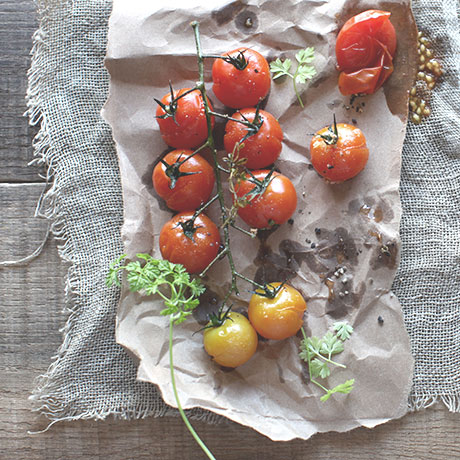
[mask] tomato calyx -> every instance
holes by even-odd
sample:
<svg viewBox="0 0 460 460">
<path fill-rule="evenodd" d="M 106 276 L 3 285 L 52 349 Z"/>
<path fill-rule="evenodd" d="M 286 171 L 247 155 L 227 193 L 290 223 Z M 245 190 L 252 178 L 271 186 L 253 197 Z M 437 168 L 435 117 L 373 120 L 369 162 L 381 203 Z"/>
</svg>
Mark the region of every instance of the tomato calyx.
<svg viewBox="0 0 460 460">
<path fill-rule="evenodd" d="M 163 119 L 172 118 L 175 124 L 179 127 L 179 125 L 175 117 L 177 112 L 178 106 L 178 101 L 185 96 L 190 93 L 197 90 L 197 88 L 192 88 L 175 97 L 171 81 L 169 81 L 170 95 L 170 102 L 167 104 L 165 104 L 158 99 L 154 97 L 154 101 L 163 109 L 164 113 L 163 115 L 158 115 L 154 117 L 156 118 Z"/>
<path fill-rule="evenodd" d="M 324 141 L 327 145 L 336 145 L 339 139 L 335 114 L 334 113 L 333 120 L 333 124 L 329 126 L 328 131 L 324 134 L 320 135 L 320 136 Z"/>
<path fill-rule="evenodd" d="M 262 289 L 258 287 L 255 291 L 251 291 L 256 295 L 270 299 L 274 299 L 285 285 L 287 281 L 286 280 L 277 286 L 273 286 L 273 285 L 269 283 L 265 283 L 262 285 Z"/>
<path fill-rule="evenodd" d="M 232 65 L 238 70 L 242 71 L 243 70 L 247 67 L 249 61 L 248 61 L 244 55 L 244 53 L 246 50 L 245 48 L 244 50 L 240 50 L 236 56 L 232 56 L 228 55 L 224 56 L 216 56 L 216 58 L 219 58 Z"/>
<path fill-rule="evenodd" d="M 251 183 L 255 185 L 253 189 L 246 193 L 242 198 L 246 198 L 248 202 L 249 202 L 261 195 L 265 192 L 267 188 L 270 184 L 274 177 L 273 175 L 275 171 L 274 166 L 273 166 L 268 174 L 261 180 L 257 179 L 251 171 L 249 170 L 246 171 L 250 177 L 246 180 Z"/>
<path fill-rule="evenodd" d="M 188 176 L 200 173 L 200 171 L 190 172 L 180 171 L 180 166 L 193 156 L 193 155 L 186 156 L 184 160 L 180 160 L 180 157 L 176 159 L 175 163 L 169 164 L 163 159 L 159 160 L 165 167 L 165 174 L 170 180 L 169 188 L 174 189 L 179 178 L 181 177 Z"/>
<path fill-rule="evenodd" d="M 195 216 L 192 217 L 192 218 L 182 222 L 178 222 L 178 225 L 181 226 L 185 236 L 191 240 L 192 241 L 194 241 L 194 235 L 196 231 L 199 227 L 195 225 Z"/>
<path fill-rule="evenodd" d="M 252 122 L 241 112 L 238 112 L 246 123 L 243 124 L 247 127 L 247 133 L 239 142 L 240 145 L 244 143 L 245 140 L 254 135 L 258 133 L 264 121 L 260 114 L 260 102 L 256 107 L 256 111 L 254 115 L 254 118 Z"/>
</svg>

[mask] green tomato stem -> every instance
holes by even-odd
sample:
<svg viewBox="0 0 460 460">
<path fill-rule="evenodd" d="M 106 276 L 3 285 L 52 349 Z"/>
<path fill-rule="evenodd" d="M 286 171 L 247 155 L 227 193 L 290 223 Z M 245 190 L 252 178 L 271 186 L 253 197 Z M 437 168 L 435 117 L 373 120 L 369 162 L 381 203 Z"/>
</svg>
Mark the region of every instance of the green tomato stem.
<svg viewBox="0 0 460 460">
<path fill-rule="evenodd" d="M 183 421 L 198 444 L 210 460 L 216 460 L 213 455 L 201 439 L 193 428 L 188 419 L 181 405 L 178 395 L 175 379 L 173 360 L 173 319 L 174 318 L 170 317 L 169 324 L 169 361 L 172 387 L 177 406 Z"/>
</svg>

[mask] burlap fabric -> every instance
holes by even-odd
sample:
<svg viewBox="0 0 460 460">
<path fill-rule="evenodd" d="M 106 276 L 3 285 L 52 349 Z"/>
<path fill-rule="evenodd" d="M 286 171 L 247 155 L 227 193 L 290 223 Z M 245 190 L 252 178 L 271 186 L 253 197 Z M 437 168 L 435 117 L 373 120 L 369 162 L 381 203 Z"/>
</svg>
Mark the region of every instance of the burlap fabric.
<svg viewBox="0 0 460 460">
<path fill-rule="evenodd" d="M 34 144 L 37 160 L 48 166 L 54 184 L 44 199 L 43 212 L 52 222 L 52 230 L 60 242 L 60 255 L 71 264 L 67 277 L 67 306 L 69 317 L 64 332 L 64 340 L 55 360 L 44 376 L 40 377 L 32 396 L 35 407 L 54 421 L 82 418 L 105 418 L 108 414 L 128 418 L 171 414 L 152 385 L 135 381 L 136 367 L 128 356 L 114 341 L 114 321 L 119 292 L 105 287 L 104 281 L 109 262 L 122 252 L 120 233 L 123 215 L 120 180 L 115 149 L 109 128 L 99 115 L 108 92 L 108 75 L 103 66 L 111 4 L 110 0 L 37 0 L 41 28 L 36 32 L 29 81 L 28 103 L 31 122 L 42 126 Z M 441 398 L 452 411 L 460 411 L 460 169 L 459 70 L 460 66 L 459 5 L 455 0 L 414 0 L 414 10 L 419 27 L 432 39 L 436 52 L 446 71 L 442 84 L 437 87 L 431 102 L 433 113 L 428 122 L 419 126 L 409 125 L 404 149 L 401 188 L 403 215 L 401 224 L 402 252 L 401 265 L 393 287 L 402 304 L 416 362 L 413 388 L 409 403 L 412 408 L 422 408 Z M 215 421 L 219 418 L 196 409 L 192 415 Z"/>
</svg>

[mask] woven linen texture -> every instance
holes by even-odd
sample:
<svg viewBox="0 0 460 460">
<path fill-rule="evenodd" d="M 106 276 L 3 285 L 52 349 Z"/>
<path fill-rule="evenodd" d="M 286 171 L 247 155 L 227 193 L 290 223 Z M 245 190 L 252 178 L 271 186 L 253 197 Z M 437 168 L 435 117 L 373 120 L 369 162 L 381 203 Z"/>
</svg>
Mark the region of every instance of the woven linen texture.
<svg viewBox="0 0 460 460">
<path fill-rule="evenodd" d="M 45 197 L 44 214 L 53 221 L 52 230 L 60 242 L 59 251 L 64 260 L 69 262 L 66 306 L 70 315 L 64 330 L 64 340 L 56 358 L 44 376 L 40 377 L 32 396 L 35 407 L 54 421 L 82 418 L 103 418 L 110 414 L 126 418 L 135 418 L 176 413 L 165 405 L 154 385 L 136 382 L 136 366 L 114 339 L 115 313 L 119 296 L 118 290 L 106 288 L 104 282 L 109 263 L 122 252 L 120 229 L 123 218 L 121 187 L 116 154 L 110 130 L 99 114 L 108 93 L 108 75 L 103 65 L 111 3 L 107 0 L 37 0 L 41 27 L 35 34 L 28 95 L 29 115 L 32 124 L 40 123 L 41 129 L 34 143 L 37 162 L 47 164 L 54 184 Z M 401 224 L 402 250 L 401 264 L 393 287 L 402 304 L 416 362 L 414 384 L 409 403 L 413 409 L 424 407 L 441 398 L 451 410 L 460 411 L 460 277 L 459 273 L 460 241 L 460 180 L 459 63 L 460 49 L 458 7 L 456 0 L 414 0 L 414 10 L 419 27 L 433 40 L 437 56 L 442 60 L 446 73 L 430 103 L 433 113 L 428 122 L 419 126 L 409 125 L 403 155 L 401 190 L 403 213 Z M 219 417 L 200 410 L 192 410 L 192 417 L 217 422 Z"/>
</svg>

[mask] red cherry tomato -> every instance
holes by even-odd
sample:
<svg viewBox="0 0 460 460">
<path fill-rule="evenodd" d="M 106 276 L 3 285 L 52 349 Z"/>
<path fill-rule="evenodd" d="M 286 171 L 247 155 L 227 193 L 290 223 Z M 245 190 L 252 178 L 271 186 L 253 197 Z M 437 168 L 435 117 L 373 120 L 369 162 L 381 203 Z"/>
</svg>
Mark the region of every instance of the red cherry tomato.
<svg viewBox="0 0 460 460">
<path fill-rule="evenodd" d="M 171 111 L 171 115 L 167 113 L 160 104 L 157 108 L 156 113 L 157 120 L 163 140 L 169 145 L 175 148 L 185 148 L 189 149 L 197 147 L 204 143 L 208 135 L 208 130 L 203 100 L 199 90 L 193 91 L 178 99 L 177 98 L 189 90 L 189 88 L 185 88 L 178 91 L 173 91 L 174 99 L 177 100 L 177 106 L 171 105 L 171 93 L 166 94 L 161 100 L 162 104 Z M 215 122 L 213 116 L 211 119 L 213 127 Z M 211 111 L 212 107 L 208 99 L 208 101 Z"/>
<path fill-rule="evenodd" d="M 268 184 L 263 193 L 254 197 L 246 206 L 239 208 L 238 215 L 252 228 L 268 228 L 276 224 L 280 225 L 284 223 L 291 217 L 295 210 L 297 205 L 297 197 L 295 188 L 291 181 L 285 176 L 277 172 L 273 172 Z M 235 189 L 238 197 L 241 198 L 245 196 L 249 198 L 248 193 L 252 192 L 255 193 L 262 183 L 267 181 L 267 177 L 271 172 L 268 170 L 253 171 L 252 176 L 248 173 L 245 180 L 236 185 Z"/>
<path fill-rule="evenodd" d="M 254 50 L 246 48 L 240 48 L 221 55 L 227 58 L 234 59 L 242 68 L 241 70 L 233 65 L 233 64 L 222 59 L 215 59 L 212 69 L 213 91 L 217 98 L 225 105 L 232 108 L 240 108 L 254 106 L 266 97 L 270 89 L 271 79 L 269 66 L 266 60 L 261 54 Z"/>
<path fill-rule="evenodd" d="M 193 152 L 190 150 L 183 149 L 181 150 L 175 150 L 169 153 L 155 166 L 152 179 L 154 187 L 159 196 L 165 200 L 168 208 L 178 211 L 184 211 L 198 208 L 208 200 L 212 192 L 214 186 L 215 180 L 213 169 L 209 163 L 200 155 L 196 154 L 187 159 Z"/>
<path fill-rule="evenodd" d="M 220 235 L 217 226 L 205 215 L 200 213 L 193 223 L 191 222 L 194 212 L 183 212 L 175 216 L 164 225 L 160 233 L 159 242 L 160 250 L 163 258 L 173 263 L 182 264 L 190 274 L 199 273 L 204 270 L 217 255 L 219 250 L 220 240 Z M 181 223 L 186 225 L 185 230 Z"/>
<path fill-rule="evenodd" d="M 339 33 L 336 43 L 336 54 L 338 67 L 341 72 L 339 79 L 339 88 L 342 94 L 346 95 L 359 93 L 372 94 L 383 84 L 393 71 L 393 58 L 395 53 L 397 40 L 394 27 L 389 19 L 391 13 L 378 10 L 368 10 L 353 17 L 346 22 Z"/>
<path fill-rule="evenodd" d="M 250 169 L 257 169 L 266 167 L 275 162 L 279 156 L 282 148 L 283 132 L 277 120 L 269 113 L 260 109 L 255 125 L 261 124 L 257 132 L 244 139 L 250 133 L 249 128 L 241 123 L 233 121 L 228 121 L 225 128 L 224 143 L 225 148 L 228 153 L 233 152 L 236 143 L 243 141 L 244 147 L 239 150 L 239 158 L 247 158 L 245 166 Z M 256 109 L 252 108 L 245 108 L 233 114 L 232 118 L 253 122 L 256 114 Z"/>
<path fill-rule="evenodd" d="M 366 140 L 361 130 L 355 126 L 343 123 L 337 123 L 337 137 L 335 138 L 333 127 L 326 127 L 317 132 L 311 141 L 310 148 L 311 162 L 317 172 L 331 182 L 341 182 L 350 179 L 363 170 L 367 162 L 369 155 L 369 151 L 366 144 Z"/>
<path fill-rule="evenodd" d="M 274 298 L 270 298 L 260 295 L 259 291 L 252 295 L 248 309 L 249 320 L 257 332 L 263 337 L 269 339 L 278 340 L 285 339 L 294 335 L 299 331 L 303 323 L 303 316 L 306 309 L 306 302 L 300 293 L 295 289 L 287 285 L 283 285 L 279 290 Z M 270 283 L 269 287 L 277 289 L 282 283 Z"/>
</svg>

